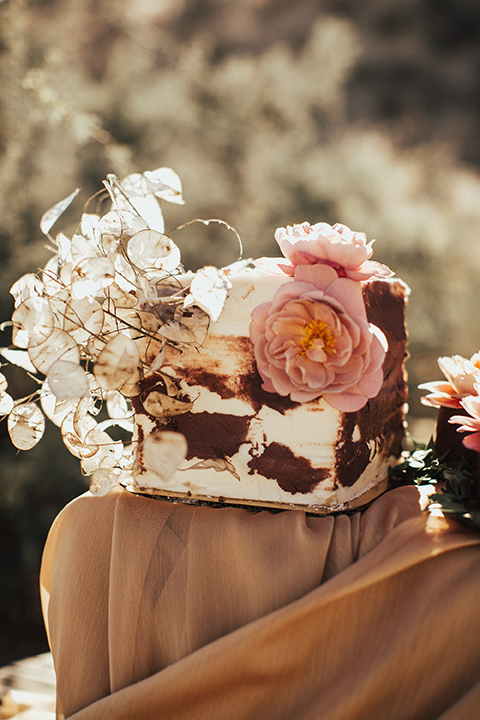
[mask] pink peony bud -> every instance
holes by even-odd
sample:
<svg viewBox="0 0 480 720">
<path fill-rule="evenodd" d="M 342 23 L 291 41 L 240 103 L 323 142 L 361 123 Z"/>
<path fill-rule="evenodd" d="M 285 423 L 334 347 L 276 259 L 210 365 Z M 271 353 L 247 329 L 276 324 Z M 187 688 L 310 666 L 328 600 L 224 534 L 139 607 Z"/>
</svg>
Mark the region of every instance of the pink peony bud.
<svg viewBox="0 0 480 720">
<path fill-rule="evenodd" d="M 370 260 L 373 251 L 372 247 L 373 241 L 367 244 L 365 233 L 351 231 L 347 226 L 338 223 L 332 226 L 326 223 L 318 223 L 312 226 L 308 222 L 276 229 L 275 238 L 279 245 L 282 252 L 293 267 L 308 264 L 324 264 L 333 267 L 339 276 L 346 277 L 356 280 L 366 280 L 372 277 L 385 278 L 393 275 L 392 271 L 386 266 Z M 281 259 L 278 263 L 278 268 L 287 274 L 294 274 L 288 270 L 288 265 L 281 264 Z"/>
</svg>

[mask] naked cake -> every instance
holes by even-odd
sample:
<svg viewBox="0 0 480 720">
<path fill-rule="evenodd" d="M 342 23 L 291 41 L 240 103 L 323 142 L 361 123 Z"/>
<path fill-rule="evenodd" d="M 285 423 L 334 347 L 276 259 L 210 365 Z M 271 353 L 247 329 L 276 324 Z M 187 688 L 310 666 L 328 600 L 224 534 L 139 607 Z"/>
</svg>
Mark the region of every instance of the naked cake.
<svg viewBox="0 0 480 720">
<path fill-rule="evenodd" d="M 180 343 L 168 346 L 161 369 L 147 374 L 141 382 L 141 392 L 132 400 L 135 411 L 137 449 L 134 484 L 138 489 L 168 496 L 276 507 L 299 507 L 316 512 L 329 512 L 359 505 L 385 490 L 388 468 L 400 455 L 407 393 L 404 365 L 406 351 L 405 306 L 408 289 L 385 268 L 369 260 L 371 249 L 362 233 L 353 233 L 343 225 L 305 224 L 277 230 L 276 237 L 287 259 L 261 259 L 254 264 L 244 263 L 222 270 L 227 295 L 217 320 L 211 321 L 203 343 Z M 174 396 L 186 405 L 178 413 L 150 412 L 153 397 Z M 174 472 L 163 470 L 164 438 L 180 447 L 182 458 Z M 194 275 L 187 274 L 178 279 L 187 292 Z M 183 446 L 175 434 L 185 439 Z"/>
</svg>

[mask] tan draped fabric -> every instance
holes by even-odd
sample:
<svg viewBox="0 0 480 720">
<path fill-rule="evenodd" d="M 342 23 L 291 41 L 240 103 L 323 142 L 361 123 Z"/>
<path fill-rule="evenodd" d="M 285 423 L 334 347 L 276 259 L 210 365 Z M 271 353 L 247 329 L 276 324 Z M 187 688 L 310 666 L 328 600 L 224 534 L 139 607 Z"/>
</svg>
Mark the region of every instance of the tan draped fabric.
<svg viewBox="0 0 480 720">
<path fill-rule="evenodd" d="M 379 497 L 365 512 L 334 517 L 311 517 L 300 511 L 255 512 L 234 508 L 197 507 L 142 497 L 119 491 L 98 499 L 85 494 L 66 507 L 55 521 L 46 544 L 41 577 L 45 616 L 58 679 L 58 716 L 86 720 L 281 720 L 472 720 L 480 715 L 480 536 L 442 518 L 432 518 L 420 512 L 416 488 L 398 488 Z"/>
</svg>

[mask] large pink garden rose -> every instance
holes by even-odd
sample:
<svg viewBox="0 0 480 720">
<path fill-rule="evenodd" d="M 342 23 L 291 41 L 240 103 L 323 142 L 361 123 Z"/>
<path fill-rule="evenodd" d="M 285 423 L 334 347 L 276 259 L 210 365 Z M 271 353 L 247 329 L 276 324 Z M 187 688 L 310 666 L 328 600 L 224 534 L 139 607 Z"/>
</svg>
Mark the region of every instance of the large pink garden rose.
<svg viewBox="0 0 480 720">
<path fill-rule="evenodd" d="M 372 277 L 383 278 L 389 277 L 394 274 L 388 267 L 377 262 L 369 260 L 373 252 L 372 246 L 373 241 L 367 244 L 365 233 L 351 231 L 347 226 L 337 223 L 332 226 L 323 222 L 312 225 L 305 221 L 304 223 L 276 229 L 275 238 L 283 254 L 288 262 L 278 259 L 271 259 L 263 258 L 256 262 L 261 268 L 275 272 L 282 272 L 288 275 L 293 275 L 295 266 L 309 264 L 325 264 L 335 269 L 338 275 L 356 280 L 366 280 Z"/>
<path fill-rule="evenodd" d="M 294 402 L 305 402 L 321 397 L 337 410 L 347 412 L 357 411 L 365 405 L 368 399 L 377 396 L 383 382 L 382 366 L 388 344 L 381 330 L 368 322 L 360 283 L 345 277 L 340 277 L 334 268 L 323 264 L 296 266 L 294 279 L 280 287 L 272 300 L 257 307 L 252 313 L 250 334 L 254 347 L 258 370 L 263 380 L 263 387 L 266 391 L 290 397 Z"/>
</svg>

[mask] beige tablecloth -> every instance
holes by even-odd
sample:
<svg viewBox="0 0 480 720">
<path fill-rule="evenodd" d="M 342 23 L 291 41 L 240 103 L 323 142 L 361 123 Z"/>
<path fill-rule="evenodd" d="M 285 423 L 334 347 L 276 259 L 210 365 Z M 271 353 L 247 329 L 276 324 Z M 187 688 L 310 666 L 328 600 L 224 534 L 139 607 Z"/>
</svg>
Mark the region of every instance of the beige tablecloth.
<svg viewBox="0 0 480 720">
<path fill-rule="evenodd" d="M 472 720 L 480 715 L 480 536 L 444 519 L 421 514 L 415 487 L 390 490 L 365 511 L 352 516 L 310 517 L 299 511 L 255 512 L 234 508 L 195 507 L 147 498 L 119 491 L 98 499 L 85 494 L 66 507 L 54 522 L 45 548 L 41 578 L 45 617 L 57 673 L 58 716 L 86 720 L 253 720 Z"/>
</svg>

